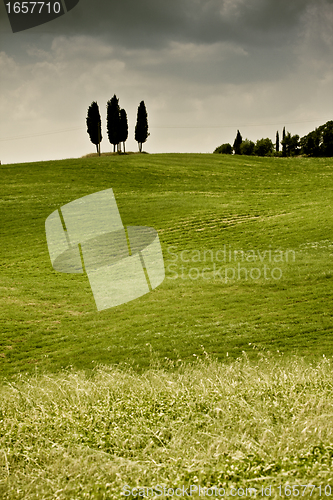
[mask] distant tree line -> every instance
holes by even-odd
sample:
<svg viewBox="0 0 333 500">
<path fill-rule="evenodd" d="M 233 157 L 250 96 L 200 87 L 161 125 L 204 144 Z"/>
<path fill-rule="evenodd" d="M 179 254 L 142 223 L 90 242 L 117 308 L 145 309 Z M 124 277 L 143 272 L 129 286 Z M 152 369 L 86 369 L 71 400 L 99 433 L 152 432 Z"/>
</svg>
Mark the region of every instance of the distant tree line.
<svg viewBox="0 0 333 500">
<path fill-rule="evenodd" d="M 120 108 L 118 99 L 115 94 L 107 103 L 107 132 L 109 141 L 113 146 L 113 151 L 121 152 L 121 144 L 123 144 L 123 152 L 125 152 L 125 143 L 128 137 L 128 125 L 127 114 L 125 110 Z M 89 106 L 86 119 L 87 131 L 91 141 L 96 147 L 97 152 L 100 156 L 100 145 L 103 139 L 102 134 L 101 119 L 98 105 L 95 101 Z M 135 139 L 138 143 L 139 151 L 142 152 L 142 144 L 145 143 L 149 135 L 148 130 L 148 120 L 147 113 L 144 101 L 141 101 L 138 108 L 137 115 L 137 120 L 135 128 Z"/>
<path fill-rule="evenodd" d="M 223 144 L 215 149 L 214 153 L 229 154 L 245 155 L 268 156 L 279 156 L 286 157 L 295 156 L 300 154 L 313 157 L 329 157 L 333 156 L 333 121 L 328 121 L 327 123 L 317 128 L 305 136 L 301 138 L 297 135 L 292 135 L 283 128 L 282 139 L 280 142 L 279 132 L 276 133 L 275 144 L 268 138 L 263 138 L 256 141 L 256 143 L 248 139 L 243 140 L 239 130 L 232 146 L 228 143 Z M 280 152 L 280 143 L 283 149 Z"/>
</svg>

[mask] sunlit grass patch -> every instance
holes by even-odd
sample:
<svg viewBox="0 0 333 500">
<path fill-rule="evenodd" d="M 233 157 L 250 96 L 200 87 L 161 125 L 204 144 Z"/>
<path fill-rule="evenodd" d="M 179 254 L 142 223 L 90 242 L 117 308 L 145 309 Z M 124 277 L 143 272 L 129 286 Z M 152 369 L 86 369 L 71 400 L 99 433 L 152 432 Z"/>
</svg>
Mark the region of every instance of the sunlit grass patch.
<svg viewBox="0 0 333 500">
<path fill-rule="evenodd" d="M 199 484 L 203 487 L 217 486 L 226 488 L 237 486 L 260 488 L 264 485 L 295 484 L 332 484 L 331 469 L 333 465 L 332 426 L 333 362 L 325 357 L 319 362 L 311 363 L 300 358 L 286 356 L 279 353 L 272 354 L 257 346 L 250 345 L 256 352 L 256 360 L 250 361 L 245 353 L 232 363 L 224 364 L 210 359 L 204 351 L 204 359 L 198 359 L 192 364 L 169 361 L 170 369 L 161 368 L 153 355 L 150 368 L 141 376 L 129 368 L 121 370 L 114 367 L 96 366 L 91 376 L 71 368 L 54 375 L 19 376 L 1 388 L 0 411 L 0 489 L 2 497 L 7 500 L 60 499 L 119 499 L 125 485 L 133 487 L 164 485 L 170 487 Z"/>
</svg>

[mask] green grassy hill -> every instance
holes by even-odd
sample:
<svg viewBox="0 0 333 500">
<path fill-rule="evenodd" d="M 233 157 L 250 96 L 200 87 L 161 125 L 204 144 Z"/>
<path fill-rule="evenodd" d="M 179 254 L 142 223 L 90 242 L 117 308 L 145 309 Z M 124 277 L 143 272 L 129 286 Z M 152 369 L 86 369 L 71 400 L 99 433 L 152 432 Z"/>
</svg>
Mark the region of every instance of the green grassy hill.
<svg viewBox="0 0 333 500">
<path fill-rule="evenodd" d="M 202 154 L 157 154 L 110 156 L 1 166 L 1 320 L 0 373 L 7 377 L 20 371 L 54 371 L 70 365 L 79 369 L 91 369 L 97 364 L 128 363 L 141 370 L 149 365 L 152 350 L 159 359 L 191 361 L 205 351 L 224 361 L 237 358 L 244 350 L 252 357 L 254 344 L 272 352 L 294 353 L 312 357 L 333 356 L 333 244 L 332 191 L 333 159 L 239 157 Z M 52 211 L 75 199 L 108 188 L 113 189 L 124 225 L 144 225 L 153 227 L 158 231 L 165 259 L 166 280 L 150 294 L 118 307 L 97 312 L 87 276 L 56 273 L 51 266 L 45 236 L 45 220 Z M 225 249 L 227 262 L 221 262 Z"/>
<path fill-rule="evenodd" d="M 2 233 L 1 258 L 1 310 L 0 373 L 4 379 L 0 385 L 0 497 L 5 500 L 70 499 L 106 500 L 144 496 L 157 499 L 171 488 L 190 491 L 193 499 L 208 496 L 328 497 L 333 493 L 332 398 L 332 275 L 332 219 L 331 212 L 333 159 L 231 157 L 219 155 L 165 154 L 157 155 L 118 155 L 18 165 L 1 165 L 2 183 L 1 209 Z M 124 225 L 150 225 L 158 231 L 165 259 L 166 278 L 159 287 L 147 295 L 119 307 L 97 312 L 87 276 L 56 273 L 51 266 L 45 236 L 45 220 L 51 212 L 77 198 L 112 187 Z"/>
</svg>

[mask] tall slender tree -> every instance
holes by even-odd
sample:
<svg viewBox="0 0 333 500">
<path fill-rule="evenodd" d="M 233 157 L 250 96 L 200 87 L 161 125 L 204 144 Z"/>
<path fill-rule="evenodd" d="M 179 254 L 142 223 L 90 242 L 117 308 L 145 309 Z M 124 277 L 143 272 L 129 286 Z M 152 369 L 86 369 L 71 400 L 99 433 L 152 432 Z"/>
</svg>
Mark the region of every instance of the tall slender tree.
<svg viewBox="0 0 333 500">
<path fill-rule="evenodd" d="M 241 155 L 241 149 L 240 147 L 242 143 L 242 137 L 239 131 L 240 130 L 237 130 L 237 134 L 234 142 L 233 147 L 235 154 Z"/>
<path fill-rule="evenodd" d="M 286 137 L 285 126 L 283 129 L 283 135 L 281 143 L 282 143 L 282 156 L 284 156 L 285 158 L 287 150 L 286 145 Z"/>
<path fill-rule="evenodd" d="M 283 155 L 288 157 L 292 155 L 294 156 L 294 155 L 298 153 L 299 141 L 299 135 L 291 136 L 290 132 L 285 133 L 285 137 L 282 141 L 283 151 L 284 149 L 284 153 Z"/>
<path fill-rule="evenodd" d="M 120 110 L 118 100 L 115 94 L 107 103 L 107 129 L 109 141 L 114 147 L 114 153 L 117 145 L 117 149 L 120 141 L 119 135 L 120 127 Z"/>
<path fill-rule="evenodd" d="M 276 144 L 275 146 L 276 152 L 279 152 L 280 148 L 279 149 L 280 144 L 279 139 L 279 133 L 277 130 L 276 135 Z"/>
<path fill-rule="evenodd" d="M 120 112 L 120 119 L 119 138 L 120 142 L 123 142 L 123 149 L 125 153 L 125 141 L 127 140 L 128 136 L 128 124 L 126 111 L 123 109 L 121 109 Z"/>
<path fill-rule="evenodd" d="M 138 142 L 139 152 L 142 152 L 142 145 L 147 139 L 150 134 L 148 132 L 148 124 L 147 113 L 144 101 L 141 101 L 137 112 L 137 122 L 135 128 L 135 140 Z"/>
<path fill-rule="evenodd" d="M 101 119 L 98 105 L 95 101 L 89 106 L 86 120 L 87 128 L 87 132 L 89 135 L 91 142 L 96 146 L 97 152 L 100 157 L 100 144 L 102 140 L 101 123 Z"/>
</svg>

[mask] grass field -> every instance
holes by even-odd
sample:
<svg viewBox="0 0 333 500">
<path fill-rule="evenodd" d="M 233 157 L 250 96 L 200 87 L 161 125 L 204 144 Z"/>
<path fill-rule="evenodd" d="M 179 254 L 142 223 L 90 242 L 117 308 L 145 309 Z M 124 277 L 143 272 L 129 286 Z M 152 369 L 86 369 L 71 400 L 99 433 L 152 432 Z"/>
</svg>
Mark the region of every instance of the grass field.
<svg viewBox="0 0 333 500">
<path fill-rule="evenodd" d="M 36 369 L 54 371 L 70 365 L 80 369 L 92 368 L 97 363 L 129 363 L 141 370 L 148 366 L 151 348 L 160 358 L 191 360 L 194 354 L 201 355 L 203 349 L 222 360 L 235 359 L 243 351 L 252 352 L 250 343 L 264 346 L 272 351 L 293 352 L 312 357 L 333 356 L 333 312 L 332 211 L 331 207 L 333 159 L 232 157 L 221 155 L 187 154 L 157 154 L 101 157 L 1 166 L 2 182 L 1 210 L 2 230 L 1 261 L 1 313 L 2 331 L 0 357 L 2 375 L 9 376 L 19 371 L 32 372 Z M 56 273 L 51 266 L 45 236 L 45 220 L 52 211 L 74 199 L 111 187 L 114 191 L 124 225 L 150 225 L 158 231 L 165 259 L 166 280 L 151 293 L 119 307 L 97 312 L 87 276 Z M 256 254 L 256 262 L 241 261 L 240 252 L 237 261 L 221 262 L 224 248 L 226 253 L 243 250 L 245 256 Z M 225 267 L 235 268 L 235 279 L 225 280 Z M 263 267 L 266 263 L 269 269 L 278 268 L 272 278 L 269 270 L 263 277 Z M 269 250 L 272 257 L 279 256 L 281 262 L 269 264 Z M 253 274 L 238 273 L 238 264 Z M 214 275 L 214 264 L 221 272 Z M 233 278 L 231 269 L 226 276 Z"/>
<path fill-rule="evenodd" d="M 201 359 L 192 365 L 182 364 L 176 373 L 156 366 L 139 375 L 131 369 L 97 367 L 91 377 L 75 370 L 66 370 L 53 375 L 22 377 L 1 389 L 0 438 L 0 497 L 6 500 L 74 500 L 81 499 L 106 500 L 126 498 L 189 498 L 203 498 L 204 494 L 214 498 L 232 497 L 283 498 L 329 498 L 333 495 L 332 396 L 333 363 L 325 357 L 316 365 L 298 359 L 263 355 L 262 351 L 257 363 L 249 362 L 245 355 L 228 365 Z M 146 489 L 156 487 L 155 494 Z M 181 490 L 173 494 L 169 488 Z M 164 487 L 169 496 L 164 495 Z"/>
<path fill-rule="evenodd" d="M 301 481 L 332 484 L 332 425 L 333 288 L 332 191 L 333 159 L 239 157 L 197 154 L 107 155 L 103 156 L 17 165 L 2 165 L 1 204 L 2 235 L 1 256 L 1 312 L 0 371 L 2 379 L 0 405 L 0 495 L 9 500 L 122 498 L 121 489 L 125 484 L 135 486 L 192 484 L 248 487 Z M 136 300 L 98 313 L 86 275 L 59 274 L 52 269 L 45 237 L 45 220 L 54 210 L 77 198 L 112 187 L 124 225 L 145 225 L 157 229 L 165 258 L 166 278 L 158 288 Z M 318 489 L 311 498 L 320 497 Z"/>
</svg>

